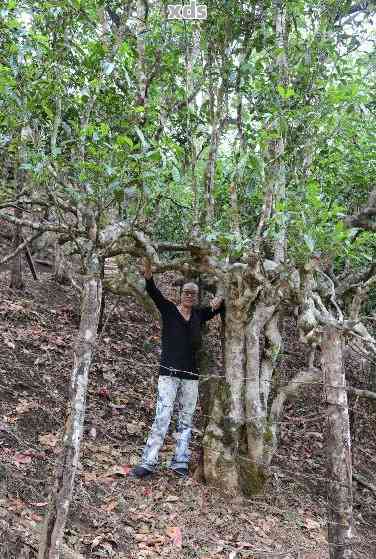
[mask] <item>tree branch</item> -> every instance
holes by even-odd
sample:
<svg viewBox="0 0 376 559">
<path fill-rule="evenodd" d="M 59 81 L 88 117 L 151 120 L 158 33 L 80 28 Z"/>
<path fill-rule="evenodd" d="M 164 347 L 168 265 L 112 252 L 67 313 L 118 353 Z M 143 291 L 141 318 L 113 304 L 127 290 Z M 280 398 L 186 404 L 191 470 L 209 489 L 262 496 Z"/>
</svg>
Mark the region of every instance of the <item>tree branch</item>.
<svg viewBox="0 0 376 559">
<path fill-rule="evenodd" d="M 376 485 L 373 484 L 367 480 L 362 476 L 361 475 L 354 472 L 353 473 L 353 479 L 354 479 L 359 483 L 372 491 L 376 494 Z"/>
<path fill-rule="evenodd" d="M 18 254 L 31 242 L 42 235 L 44 231 L 38 231 L 38 233 L 31 235 L 27 238 L 11 253 L 5 257 L 1 260 L 0 261 L 0 265 L 3 265 L 12 259 Z"/>
<path fill-rule="evenodd" d="M 296 396 L 300 392 L 313 383 L 317 382 L 317 378 L 323 373 L 319 370 L 321 369 L 314 368 L 298 372 L 290 382 L 279 390 L 278 394 L 273 400 L 268 420 L 270 425 L 270 429 L 272 437 L 268 454 L 268 462 L 269 464 L 274 454 L 274 450 L 278 443 L 278 429 L 280 424 L 280 420 L 286 400 L 292 396 Z"/>
<path fill-rule="evenodd" d="M 129 226 L 128 222 L 124 221 L 119 221 L 109 225 L 99 233 L 99 241 L 102 245 L 106 245 L 111 244 L 117 241 L 121 236 L 129 231 Z"/>
<path fill-rule="evenodd" d="M 347 387 L 347 389 L 349 393 L 361 398 L 364 398 L 372 400 L 376 400 L 376 393 L 371 391 L 367 390 L 358 389 L 353 387 Z"/>
<path fill-rule="evenodd" d="M 7 213 L 0 213 L 0 219 L 4 219 L 9 222 L 17 225 L 29 227 L 34 230 L 37 230 L 43 232 L 50 231 L 58 233 L 63 233 L 67 234 L 70 228 L 62 226 L 57 226 L 50 224 L 43 224 L 34 222 L 24 219 L 19 219 Z M 77 234 L 80 232 L 76 231 L 75 233 Z"/>
</svg>

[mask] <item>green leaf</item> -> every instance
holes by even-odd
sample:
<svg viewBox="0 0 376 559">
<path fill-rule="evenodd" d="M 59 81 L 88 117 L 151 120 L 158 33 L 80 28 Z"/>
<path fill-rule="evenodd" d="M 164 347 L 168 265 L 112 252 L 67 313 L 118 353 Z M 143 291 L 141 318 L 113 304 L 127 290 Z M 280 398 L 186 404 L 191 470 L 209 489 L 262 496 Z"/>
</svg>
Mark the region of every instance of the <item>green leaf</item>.
<svg viewBox="0 0 376 559">
<path fill-rule="evenodd" d="M 129 136 L 125 135 L 121 135 L 117 137 L 116 142 L 120 146 L 128 144 L 132 149 L 134 148 L 134 144 L 132 140 Z"/>
<path fill-rule="evenodd" d="M 159 150 L 151 150 L 153 151 L 149 151 L 146 155 L 147 158 L 154 161 L 160 161 L 161 159 L 161 155 Z"/>
<path fill-rule="evenodd" d="M 286 88 L 283 86 L 279 84 L 278 86 L 277 84 L 277 90 L 281 97 L 285 99 L 295 96 L 295 92 L 293 88 L 289 86 Z"/>
</svg>

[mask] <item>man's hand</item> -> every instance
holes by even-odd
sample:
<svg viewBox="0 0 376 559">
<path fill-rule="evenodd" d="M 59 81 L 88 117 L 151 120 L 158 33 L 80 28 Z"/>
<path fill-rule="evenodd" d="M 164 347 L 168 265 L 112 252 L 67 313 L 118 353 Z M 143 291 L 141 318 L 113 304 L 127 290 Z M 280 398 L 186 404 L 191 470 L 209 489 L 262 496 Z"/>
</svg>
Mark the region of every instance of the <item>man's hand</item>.
<svg viewBox="0 0 376 559">
<path fill-rule="evenodd" d="M 210 303 L 210 305 L 213 311 L 217 310 L 221 305 L 223 301 L 223 297 L 215 297 Z"/>
<path fill-rule="evenodd" d="M 150 260 L 147 257 L 143 259 L 144 267 L 144 277 L 147 279 L 151 279 L 152 275 L 152 265 Z"/>
</svg>

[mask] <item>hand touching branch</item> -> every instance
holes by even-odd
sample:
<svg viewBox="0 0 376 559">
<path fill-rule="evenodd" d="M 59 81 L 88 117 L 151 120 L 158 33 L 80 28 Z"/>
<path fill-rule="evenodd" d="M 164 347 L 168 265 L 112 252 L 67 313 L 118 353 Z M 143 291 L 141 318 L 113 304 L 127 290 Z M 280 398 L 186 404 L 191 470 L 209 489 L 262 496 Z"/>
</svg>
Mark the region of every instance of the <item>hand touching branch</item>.
<svg viewBox="0 0 376 559">
<path fill-rule="evenodd" d="M 147 259 L 146 256 L 143 260 L 144 268 L 144 277 L 147 279 L 151 279 L 152 275 L 152 266 L 151 262 L 148 257 Z"/>
<path fill-rule="evenodd" d="M 214 297 L 210 303 L 210 305 L 213 311 L 217 310 L 221 305 L 223 301 L 223 297 Z"/>
</svg>

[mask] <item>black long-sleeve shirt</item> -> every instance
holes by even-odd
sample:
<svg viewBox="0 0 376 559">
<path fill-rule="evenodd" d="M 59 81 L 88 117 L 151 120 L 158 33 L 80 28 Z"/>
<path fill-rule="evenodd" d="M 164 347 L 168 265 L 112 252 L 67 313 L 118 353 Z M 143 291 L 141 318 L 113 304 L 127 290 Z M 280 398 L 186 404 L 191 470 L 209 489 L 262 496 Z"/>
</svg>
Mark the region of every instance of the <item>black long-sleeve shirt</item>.
<svg viewBox="0 0 376 559">
<path fill-rule="evenodd" d="M 209 307 L 192 307 L 190 319 L 187 321 L 179 311 L 176 305 L 164 297 L 152 279 L 146 279 L 146 290 L 156 305 L 162 317 L 162 348 L 159 375 L 173 376 L 184 379 L 197 379 L 199 373 L 196 360 L 196 354 L 201 344 L 201 326 L 208 320 L 214 317 L 224 309 L 224 301 L 216 311 Z"/>
</svg>

